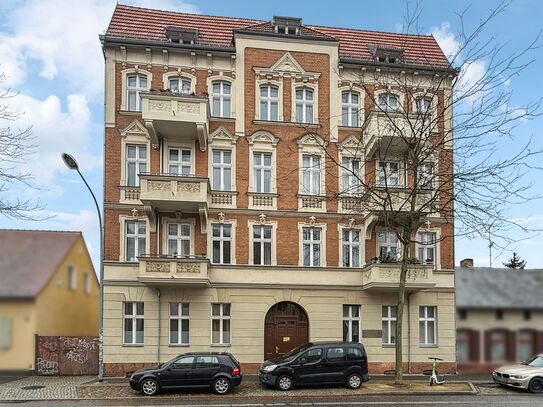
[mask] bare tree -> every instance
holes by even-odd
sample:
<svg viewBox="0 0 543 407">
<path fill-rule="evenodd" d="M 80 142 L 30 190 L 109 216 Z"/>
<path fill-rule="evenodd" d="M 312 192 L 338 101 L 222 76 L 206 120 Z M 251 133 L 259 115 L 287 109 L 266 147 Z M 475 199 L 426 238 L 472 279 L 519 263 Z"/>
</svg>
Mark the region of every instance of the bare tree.
<svg viewBox="0 0 543 407">
<path fill-rule="evenodd" d="M 391 232 L 391 239 L 400 243 L 397 247 L 377 254 L 373 262 L 394 262 L 400 267 L 395 342 L 395 378 L 397 385 L 403 382 L 402 331 L 407 278 L 409 273 L 433 266 L 434 258 L 415 256 L 414 247 L 434 244 L 438 241 L 453 241 L 454 236 L 491 238 L 494 245 L 503 247 L 512 240 L 512 228 L 528 231 L 526 226 L 511 219 L 509 212 L 512 207 L 536 198 L 524 176 L 530 171 L 539 168 L 535 163 L 543 151 L 532 149 L 531 140 L 518 141 L 515 131 L 521 123 L 541 114 L 541 99 L 519 106 L 512 103 L 512 89 L 507 85 L 532 63 L 531 55 L 540 45 L 539 36 L 525 47 L 509 54 L 504 53 L 505 47 L 486 35 L 486 30 L 508 6 L 502 2 L 472 29 L 467 28 L 465 12 L 458 14 L 458 47 L 445 66 L 435 66 L 430 59 L 416 64 L 404 59 L 404 47 L 393 48 L 375 46 L 370 50 L 378 63 L 366 69 L 345 64 L 339 74 L 341 80 L 361 88 L 366 96 L 361 133 L 352 132 L 347 152 L 340 161 L 337 149 L 331 148 L 328 135 L 320 135 L 308 126 L 307 131 L 314 134 L 326 157 L 326 170 L 334 175 L 341 174 L 340 189 L 327 188 L 327 199 L 338 200 L 351 215 L 364 219 L 366 225 L 380 225 Z M 419 5 L 408 11 L 405 26 L 406 32 L 418 32 Z M 429 242 L 426 234 L 420 234 L 431 225 L 441 228 L 442 233 Z M 406 46 L 417 47 L 417 37 L 405 37 Z M 357 72 L 356 77 L 344 75 L 348 67 Z M 342 114 L 349 120 L 348 116 L 359 112 L 346 111 Z"/>
<path fill-rule="evenodd" d="M 31 126 L 21 129 L 14 126 L 22 114 L 10 108 L 10 101 L 18 95 L 1 86 L 6 80 L 6 75 L 0 72 L 0 214 L 9 218 L 25 220 L 37 220 L 42 218 L 36 214 L 42 207 L 39 202 L 31 199 L 22 199 L 15 197 L 11 188 L 19 184 L 30 187 L 31 174 L 22 171 L 21 167 L 35 151 Z"/>
</svg>

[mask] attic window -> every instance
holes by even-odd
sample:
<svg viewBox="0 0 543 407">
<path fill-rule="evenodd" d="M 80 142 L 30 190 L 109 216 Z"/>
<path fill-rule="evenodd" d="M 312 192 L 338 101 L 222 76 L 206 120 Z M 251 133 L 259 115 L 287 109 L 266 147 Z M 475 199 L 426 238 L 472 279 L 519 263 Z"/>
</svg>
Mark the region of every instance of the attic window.
<svg viewBox="0 0 543 407">
<path fill-rule="evenodd" d="M 272 21 L 272 25 L 276 33 L 288 35 L 300 35 L 301 32 L 302 20 L 301 18 L 274 16 Z"/>
<path fill-rule="evenodd" d="M 195 44 L 197 43 L 198 35 L 198 30 L 196 29 L 185 28 L 171 27 L 166 27 L 165 32 L 166 30 L 166 36 L 170 42 L 188 45 Z"/>
<path fill-rule="evenodd" d="M 380 63 L 394 64 L 398 64 L 403 61 L 404 51 L 402 48 L 392 47 L 385 47 L 377 45 L 368 45 L 368 49 L 376 61 Z"/>
</svg>

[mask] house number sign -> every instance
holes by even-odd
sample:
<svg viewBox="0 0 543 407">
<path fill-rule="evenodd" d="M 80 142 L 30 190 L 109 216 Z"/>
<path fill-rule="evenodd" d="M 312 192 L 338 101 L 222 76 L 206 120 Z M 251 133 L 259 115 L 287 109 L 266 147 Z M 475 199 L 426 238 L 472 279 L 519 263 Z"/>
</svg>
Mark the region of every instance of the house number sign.
<svg viewBox="0 0 543 407">
<path fill-rule="evenodd" d="M 283 342 L 288 342 L 290 341 L 290 337 L 288 336 L 284 336 L 283 338 Z"/>
</svg>

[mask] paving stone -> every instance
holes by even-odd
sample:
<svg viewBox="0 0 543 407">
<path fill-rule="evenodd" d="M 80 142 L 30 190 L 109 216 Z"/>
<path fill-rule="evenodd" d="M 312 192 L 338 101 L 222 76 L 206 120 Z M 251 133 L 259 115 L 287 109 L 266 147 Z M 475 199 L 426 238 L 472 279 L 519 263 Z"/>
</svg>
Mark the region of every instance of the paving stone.
<svg viewBox="0 0 543 407">
<path fill-rule="evenodd" d="M 95 376 L 31 376 L 0 385 L 0 400 L 4 401 L 39 400 L 70 399 L 77 399 L 77 387 L 95 380 Z"/>
</svg>

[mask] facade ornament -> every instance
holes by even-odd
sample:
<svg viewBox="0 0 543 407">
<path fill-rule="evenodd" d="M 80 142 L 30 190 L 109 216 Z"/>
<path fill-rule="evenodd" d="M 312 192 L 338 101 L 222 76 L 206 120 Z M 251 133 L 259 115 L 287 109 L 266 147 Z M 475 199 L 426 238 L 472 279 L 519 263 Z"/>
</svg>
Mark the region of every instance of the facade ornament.
<svg viewBox="0 0 543 407">
<path fill-rule="evenodd" d="M 180 211 L 175 211 L 175 216 L 177 221 L 180 221 L 182 217 L 182 212 Z"/>
<path fill-rule="evenodd" d="M 314 216 L 310 216 L 309 219 L 309 225 L 311 226 L 315 226 L 316 221 L 316 217 Z"/>
<path fill-rule="evenodd" d="M 261 213 L 259 216 L 259 220 L 262 225 L 266 223 L 267 216 L 265 215 L 267 214 Z"/>
<path fill-rule="evenodd" d="M 225 219 L 225 214 L 223 212 L 219 212 L 218 215 L 218 220 L 220 224 L 224 223 Z"/>
<path fill-rule="evenodd" d="M 137 217 L 139 213 L 139 210 L 138 209 L 134 207 L 131 211 L 130 211 L 133 217 Z"/>
<path fill-rule="evenodd" d="M 349 227 L 352 228 L 354 227 L 355 223 L 355 218 L 350 218 L 348 221 Z"/>
<path fill-rule="evenodd" d="M 427 231 L 430 230 L 431 226 L 431 221 L 428 220 L 424 222 L 425 226 L 425 228 Z"/>
</svg>

